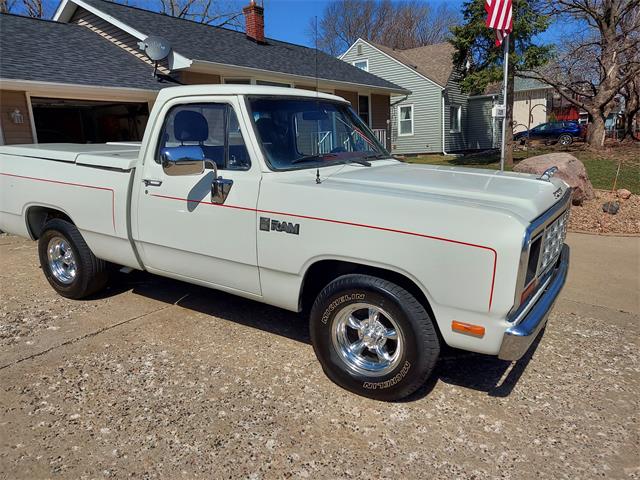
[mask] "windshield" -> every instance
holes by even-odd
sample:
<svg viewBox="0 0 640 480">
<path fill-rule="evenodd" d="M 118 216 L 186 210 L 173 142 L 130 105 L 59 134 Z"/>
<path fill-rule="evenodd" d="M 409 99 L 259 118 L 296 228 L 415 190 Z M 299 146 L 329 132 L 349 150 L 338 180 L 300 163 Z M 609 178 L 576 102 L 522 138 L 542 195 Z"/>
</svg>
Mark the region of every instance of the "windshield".
<svg viewBox="0 0 640 480">
<path fill-rule="evenodd" d="M 377 140 L 371 131 L 347 104 L 312 98 L 250 97 L 249 101 L 252 117 L 258 137 L 271 168 L 276 170 L 306 168 L 314 168 L 331 164 L 355 162 L 365 164 L 372 160 L 389 157 L 388 153 Z"/>
</svg>

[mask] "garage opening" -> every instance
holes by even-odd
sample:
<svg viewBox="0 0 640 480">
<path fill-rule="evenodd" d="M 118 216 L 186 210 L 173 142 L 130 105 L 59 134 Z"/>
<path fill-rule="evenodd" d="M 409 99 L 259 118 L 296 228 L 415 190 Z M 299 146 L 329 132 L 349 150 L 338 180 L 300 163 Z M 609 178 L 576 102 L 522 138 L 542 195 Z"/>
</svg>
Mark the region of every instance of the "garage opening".
<svg viewBox="0 0 640 480">
<path fill-rule="evenodd" d="M 59 142 L 82 143 L 102 143 L 116 141 L 141 141 L 149 115 L 148 103 L 138 103 L 93 101 L 31 97 L 31 101 L 36 132 L 39 143 L 54 143 Z"/>
</svg>

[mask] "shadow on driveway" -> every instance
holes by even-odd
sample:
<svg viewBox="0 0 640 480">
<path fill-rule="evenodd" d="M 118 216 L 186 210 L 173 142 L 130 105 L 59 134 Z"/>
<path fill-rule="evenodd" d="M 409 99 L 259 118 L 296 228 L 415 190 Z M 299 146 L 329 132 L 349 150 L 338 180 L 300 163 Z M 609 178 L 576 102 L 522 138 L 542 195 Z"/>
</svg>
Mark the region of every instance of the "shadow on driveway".
<svg viewBox="0 0 640 480">
<path fill-rule="evenodd" d="M 132 293 L 166 303 L 175 304 L 194 311 L 285 337 L 303 343 L 310 344 L 307 319 L 302 315 L 219 291 L 143 272 L 135 271 L 127 275 L 121 274 L 114 275 L 109 287 L 95 298 L 109 297 L 128 291 Z M 493 397 L 505 397 L 509 395 L 519 380 L 533 356 L 544 333 L 544 328 L 525 356 L 517 362 L 502 361 L 496 357 L 473 353 L 452 348 L 444 345 L 434 375 L 415 393 L 402 401 L 406 402 L 416 401 L 428 395 L 439 381 L 449 384 L 484 392 Z"/>
</svg>

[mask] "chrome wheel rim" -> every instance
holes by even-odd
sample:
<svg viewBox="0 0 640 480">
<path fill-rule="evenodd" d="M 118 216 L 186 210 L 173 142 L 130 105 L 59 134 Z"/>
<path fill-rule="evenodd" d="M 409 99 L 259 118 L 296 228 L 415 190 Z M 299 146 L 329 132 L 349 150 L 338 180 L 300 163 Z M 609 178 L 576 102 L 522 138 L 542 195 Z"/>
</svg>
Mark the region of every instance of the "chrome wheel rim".
<svg viewBox="0 0 640 480">
<path fill-rule="evenodd" d="M 560 138 L 560 141 L 561 145 L 567 145 L 571 142 L 570 141 L 569 137 L 564 136 Z"/>
<path fill-rule="evenodd" d="M 351 371 L 367 376 L 378 377 L 386 375 L 395 369 L 403 355 L 404 341 L 402 333 L 396 321 L 384 310 L 374 305 L 363 303 L 357 303 L 346 306 L 337 313 L 333 320 L 331 332 L 333 345 L 342 360 Z"/>
<path fill-rule="evenodd" d="M 52 274 L 60 283 L 67 285 L 73 282 L 77 273 L 77 266 L 75 257 L 72 249 L 68 241 L 61 237 L 56 236 L 49 241 L 47 251 L 49 267 Z"/>
</svg>

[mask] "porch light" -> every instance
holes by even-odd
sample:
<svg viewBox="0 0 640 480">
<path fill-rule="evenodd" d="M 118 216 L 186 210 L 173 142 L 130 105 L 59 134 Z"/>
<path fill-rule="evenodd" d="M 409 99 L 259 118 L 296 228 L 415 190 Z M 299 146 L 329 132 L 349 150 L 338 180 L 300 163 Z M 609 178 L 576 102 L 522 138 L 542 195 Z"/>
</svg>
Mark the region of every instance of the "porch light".
<svg viewBox="0 0 640 480">
<path fill-rule="evenodd" d="M 24 117 L 20 110 L 16 107 L 10 114 L 12 122 L 15 124 L 23 124 L 24 122 Z"/>
</svg>

